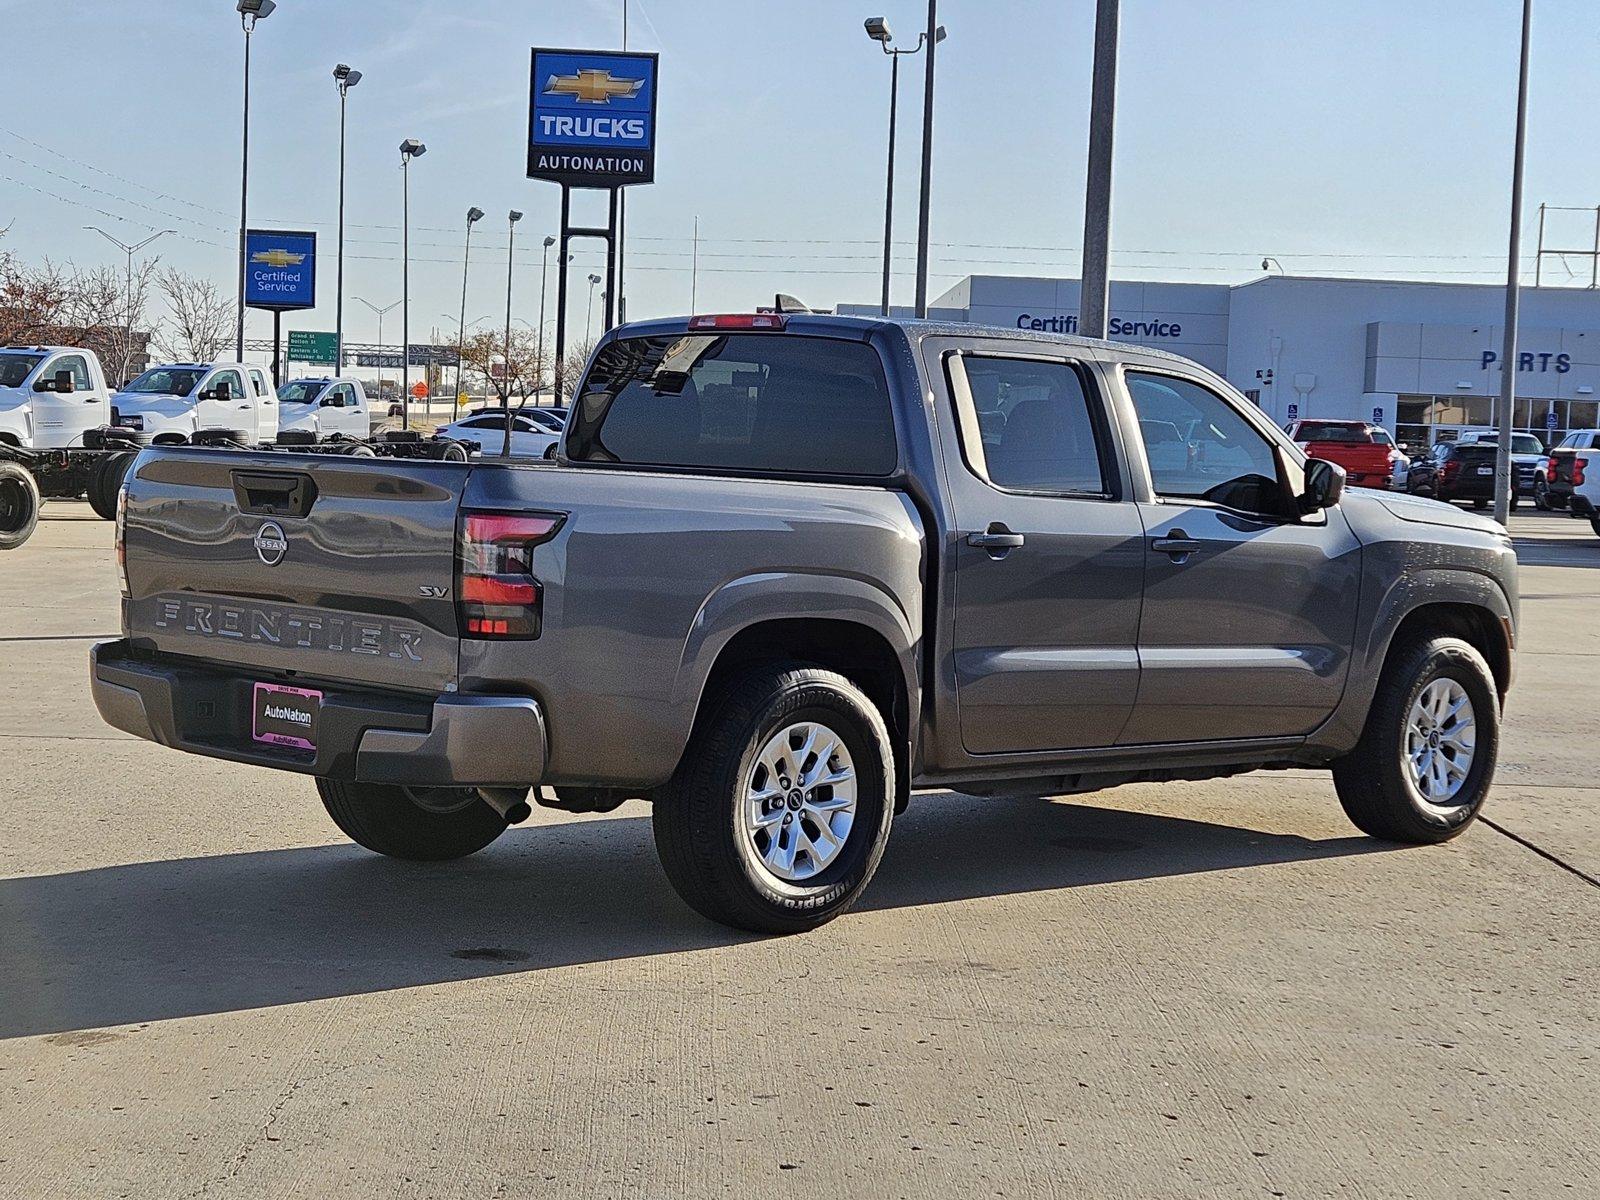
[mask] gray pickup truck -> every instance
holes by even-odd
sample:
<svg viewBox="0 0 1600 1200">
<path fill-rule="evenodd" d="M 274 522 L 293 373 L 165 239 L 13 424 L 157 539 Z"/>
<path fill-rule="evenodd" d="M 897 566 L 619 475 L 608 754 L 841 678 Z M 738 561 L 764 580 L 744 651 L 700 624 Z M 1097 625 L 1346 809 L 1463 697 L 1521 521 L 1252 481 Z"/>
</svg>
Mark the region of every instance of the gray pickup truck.
<svg viewBox="0 0 1600 1200">
<path fill-rule="evenodd" d="M 125 637 L 92 650 L 93 696 L 109 724 L 172 748 L 311 775 L 334 822 L 363 847 L 407 859 L 450 859 L 482 849 L 538 802 L 581 813 L 648 799 L 664 870 L 687 902 L 715 921 L 766 932 L 804 931 L 838 915 L 862 892 L 915 788 L 1055 796 L 1136 781 L 1199 779 L 1290 766 L 1329 768 L 1349 818 L 1379 839 L 1436 843 L 1460 833 L 1483 805 L 1494 772 L 1501 706 L 1512 679 L 1518 608 L 1515 553 L 1499 526 L 1429 499 L 1345 490 L 1339 468 L 1306 457 L 1228 383 L 1189 361 L 1127 345 L 968 326 L 757 313 L 632 324 L 611 332 L 594 353 L 555 461 L 395 462 L 187 448 L 143 451 L 126 479 L 118 527 Z"/>
</svg>

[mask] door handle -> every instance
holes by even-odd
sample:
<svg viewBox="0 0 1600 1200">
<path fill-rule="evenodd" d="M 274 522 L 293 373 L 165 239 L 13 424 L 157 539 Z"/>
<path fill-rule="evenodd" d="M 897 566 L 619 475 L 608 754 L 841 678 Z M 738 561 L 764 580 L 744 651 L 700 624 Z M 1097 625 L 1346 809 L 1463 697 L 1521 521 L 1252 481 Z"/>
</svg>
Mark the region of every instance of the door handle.
<svg viewBox="0 0 1600 1200">
<path fill-rule="evenodd" d="M 1153 551 L 1170 555 L 1174 562 L 1181 563 L 1190 555 L 1202 549 L 1202 542 L 1189 537 L 1182 529 L 1176 529 L 1169 535 L 1151 539 L 1150 546 Z"/>
<path fill-rule="evenodd" d="M 969 534 L 966 540 L 971 547 L 987 550 L 992 558 L 1001 558 L 1012 550 L 1022 547 L 1025 542 L 1024 535 L 1012 532 L 1000 523 L 991 523 L 985 532 L 974 532 Z"/>
</svg>

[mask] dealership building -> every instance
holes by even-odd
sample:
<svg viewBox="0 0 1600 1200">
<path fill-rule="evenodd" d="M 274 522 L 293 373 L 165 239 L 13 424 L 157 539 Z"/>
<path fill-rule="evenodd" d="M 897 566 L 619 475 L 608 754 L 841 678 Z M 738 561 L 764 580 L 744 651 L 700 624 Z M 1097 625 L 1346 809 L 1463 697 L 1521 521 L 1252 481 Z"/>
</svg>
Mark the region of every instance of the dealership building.
<svg viewBox="0 0 1600 1200">
<path fill-rule="evenodd" d="M 1488 285 L 1270 275 L 1240 285 L 1118 281 L 1111 284 L 1110 337 L 1166 349 L 1201 363 L 1231 381 L 1280 424 L 1301 417 L 1369 419 L 1393 430 L 1399 440 L 1421 445 L 1454 438 L 1462 428 L 1495 424 L 1500 387 L 1504 287 Z M 1522 289 L 1514 425 L 1553 442 L 1570 429 L 1596 427 L 1600 397 L 1600 289 L 1548 288 Z M 974 275 L 930 304 L 930 317 L 1047 332 L 1076 333 L 1080 286 L 1077 280 Z M 877 305 L 844 304 L 840 313 L 875 314 Z"/>
</svg>

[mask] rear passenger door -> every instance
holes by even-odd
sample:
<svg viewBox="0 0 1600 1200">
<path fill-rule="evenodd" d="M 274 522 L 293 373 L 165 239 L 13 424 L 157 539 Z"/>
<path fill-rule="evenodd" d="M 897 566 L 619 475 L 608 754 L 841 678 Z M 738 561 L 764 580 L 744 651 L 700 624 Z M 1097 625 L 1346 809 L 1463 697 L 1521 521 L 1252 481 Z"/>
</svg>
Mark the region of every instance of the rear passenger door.
<svg viewBox="0 0 1600 1200">
<path fill-rule="evenodd" d="M 1272 439 L 1215 385 L 1177 372 L 1129 367 L 1109 373 L 1121 383 L 1147 447 L 1150 499 L 1139 504 L 1145 533 L 1145 588 L 1137 639 L 1142 676 L 1137 706 L 1120 740 L 1127 744 L 1280 737 L 1310 733 L 1332 713 L 1342 695 L 1354 629 L 1360 577 L 1360 547 L 1338 507 L 1301 519 L 1285 509 Z M 1180 438 L 1176 452 L 1168 438 L 1152 445 L 1152 429 L 1165 434 L 1175 428 Z"/>
<path fill-rule="evenodd" d="M 945 352 L 943 366 L 953 403 L 958 453 L 946 453 L 954 522 L 955 577 L 953 643 L 962 748 L 971 755 L 1012 754 L 1114 745 L 1132 711 L 1139 681 L 1136 641 L 1144 565 L 1142 529 L 1119 465 L 1108 412 L 1087 364 L 1068 355 L 1066 347 L 1037 347 L 1000 342 L 993 348 Z"/>
</svg>

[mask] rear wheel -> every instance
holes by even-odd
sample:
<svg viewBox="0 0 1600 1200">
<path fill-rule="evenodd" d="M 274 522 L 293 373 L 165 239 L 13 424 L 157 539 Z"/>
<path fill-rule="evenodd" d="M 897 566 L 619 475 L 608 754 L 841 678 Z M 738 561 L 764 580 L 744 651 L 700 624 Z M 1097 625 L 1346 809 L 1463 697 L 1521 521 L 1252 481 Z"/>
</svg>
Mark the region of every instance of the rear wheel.
<svg viewBox="0 0 1600 1200">
<path fill-rule="evenodd" d="M 1371 836 L 1404 843 L 1438 843 L 1456 836 L 1479 814 L 1492 782 L 1498 748 L 1499 698 L 1488 666 L 1475 648 L 1458 638 L 1436 636 L 1394 649 L 1385 667 L 1357 748 L 1332 766 L 1336 791 L 1350 820 Z"/>
<path fill-rule="evenodd" d="M 19 547 L 29 539 L 37 524 L 40 506 L 40 497 L 37 485 L 31 474 L 19 464 L 0 461 L 0 551 Z"/>
<path fill-rule="evenodd" d="M 1533 493 L 1533 503 L 1536 510 L 1541 511 L 1550 511 L 1551 506 L 1549 501 L 1548 486 L 1544 481 L 1537 481 Z"/>
<path fill-rule="evenodd" d="M 1590 517 L 1591 527 L 1597 536 L 1600 536 L 1600 515 Z"/>
<path fill-rule="evenodd" d="M 129 452 L 106 454 L 95 467 L 90 477 L 87 497 L 93 511 L 104 520 L 115 519 L 118 493 L 135 456 Z"/>
<path fill-rule="evenodd" d="M 849 680 L 831 671 L 795 665 L 752 670 L 726 690 L 698 728 L 676 776 L 655 802 L 652 823 L 664 871 L 683 899 L 704 916 L 735 928 L 768 933 L 793 933 L 815 928 L 844 912 L 861 894 L 877 867 L 889 835 L 894 795 L 894 758 L 885 721 L 871 700 Z"/>
<path fill-rule="evenodd" d="M 443 861 L 465 857 L 490 844 L 503 833 L 509 823 L 471 788 L 418 788 L 318 778 L 317 787 L 325 808 L 341 831 L 364 848 L 392 857 L 416 861 Z"/>
</svg>

